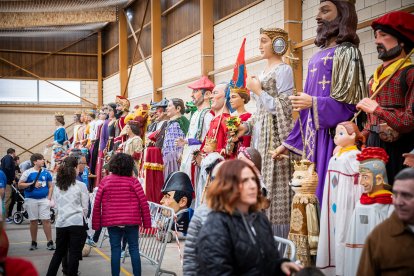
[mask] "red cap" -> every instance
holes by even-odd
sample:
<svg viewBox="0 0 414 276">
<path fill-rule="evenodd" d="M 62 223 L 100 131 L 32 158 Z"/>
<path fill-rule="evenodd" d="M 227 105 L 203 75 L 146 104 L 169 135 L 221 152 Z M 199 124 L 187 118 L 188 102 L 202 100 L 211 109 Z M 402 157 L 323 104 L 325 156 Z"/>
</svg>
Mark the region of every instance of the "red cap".
<svg viewBox="0 0 414 276">
<path fill-rule="evenodd" d="M 414 15 L 406 12 L 399 11 L 396 11 L 385 14 L 373 22 L 371 26 L 375 30 L 380 29 L 384 32 L 389 34 L 406 43 L 412 48 L 414 45 Z"/>
<path fill-rule="evenodd" d="M 188 88 L 195 90 L 202 89 L 206 89 L 211 91 L 214 89 L 215 85 L 213 82 L 208 79 L 208 77 L 204 76 L 203 75 L 200 79 L 193 83 L 189 85 L 188 84 Z"/>
<path fill-rule="evenodd" d="M 357 154 L 357 160 L 361 162 L 370 159 L 379 159 L 387 163 L 389 159 L 389 157 L 385 150 L 383 148 L 375 147 L 369 147 L 362 149 L 362 150 L 360 154 Z"/>
</svg>

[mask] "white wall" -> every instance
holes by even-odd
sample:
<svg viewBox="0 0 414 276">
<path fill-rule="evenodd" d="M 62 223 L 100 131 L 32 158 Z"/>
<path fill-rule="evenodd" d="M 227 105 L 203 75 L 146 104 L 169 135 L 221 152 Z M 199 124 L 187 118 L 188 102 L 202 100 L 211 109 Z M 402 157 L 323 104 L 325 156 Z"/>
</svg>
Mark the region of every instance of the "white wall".
<svg viewBox="0 0 414 276">
<path fill-rule="evenodd" d="M 235 63 L 243 38 L 246 37 L 245 52 L 245 58 L 248 59 L 259 55 L 258 45 L 260 34 L 259 32 L 260 28 L 274 27 L 283 28 L 284 24 L 283 1 L 279 0 L 266 0 L 218 24 L 214 26 L 214 65 L 215 69 Z"/>
<path fill-rule="evenodd" d="M 149 97 L 148 103 L 152 97 L 152 93 L 153 89 L 152 82 L 150 77 L 143 61 L 133 66 L 133 67 L 130 79 L 128 85 L 128 95 L 130 99 L 132 108 L 139 101 L 144 99 L 145 100 Z M 119 73 L 118 73 L 108 78 L 103 81 L 103 103 L 106 104 L 110 102 L 114 102 L 117 95 L 121 95 L 120 86 Z M 151 58 L 147 59 L 147 64 L 152 72 L 152 63 Z M 128 72 L 129 74 L 129 67 Z"/>
<path fill-rule="evenodd" d="M 391 11 L 414 5 L 414 0 L 387 0 L 383 1 L 377 0 L 356 0 L 356 7 L 359 23 L 365 21 L 382 16 L 382 15 Z M 357 31 L 357 33 L 360 39 L 360 43 L 359 48 L 362 54 L 367 78 L 371 76 L 377 67 L 381 64 L 381 60 L 377 59 L 377 54 L 372 27 L 367 27 Z M 317 27 L 315 18 L 318 11 L 319 1 L 315 0 L 304 0 L 302 8 L 303 16 L 303 40 L 315 37 L 316 33 L 316 27 Z M 304 47 L 303 56 L 303 76 L 305 81 L 307 71 L 307 65 L 312 55 L 318 51 L 318 49 L 314 44 Z"/>
<path fill-rule="evenodd" d="M 115 99 L 116 95 L 120 95 L 120 86 L 119 73 L 108 78 L 103 81 L 103 104 L 107 104 L 111 102 L 115 102 Z"/>
</svg>

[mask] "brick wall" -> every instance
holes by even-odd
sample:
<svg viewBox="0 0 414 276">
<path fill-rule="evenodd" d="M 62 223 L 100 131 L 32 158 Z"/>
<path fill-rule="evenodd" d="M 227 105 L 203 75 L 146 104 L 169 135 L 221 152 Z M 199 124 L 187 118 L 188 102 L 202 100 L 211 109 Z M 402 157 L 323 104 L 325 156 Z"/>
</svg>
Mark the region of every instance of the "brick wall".
<svg viewBox="0 0 414 276">
<path fill-rule="evenodd" d="M 2 107 L 0 110 L 0 134 L 6 138 L 23 147 L 28 149 L 47 138 L 47 140 L 30 150 L 34 153 L 44 153 L 45 145 L 53 141 L 53 134 L 55 129 L 54 120 L 54 112 L 64 112 L 66 126 L 70 125 L 73 121 L 73 114 L 75 110 L 79 110 L 79 108 L 39 108 L 17 107 Z M 97 101 L 97 81 L 81 81 L 81 96 L 96 104 Z M 8 148 L 14 148 L 17 154 L 21 154 L 24 150 L 0 137 L 0 156 L 5 155 Z M 31 154 L 27 152 L 20 156 L 21 161 L 28 160 Z M 73 133 L 73 127 L 69 127 L 67 130 L 69 138 Z M 50 150 L 45 157 L 50 161 Z"/>
<path fill-rule="evenodd" d="M 167 86 L 193 77 L 200 76 L 201 72 L 201 54 L 200 33 L 162 52 L 162 85 Z M 168 99 L 170 91 L 166 91 L 166 96 Z"/>
<path fill-rule="evenodd" d="M 120 85 L 119 74 L 116 74 L 108 78 L 103 81 L 103 103 L 105 104 L 116 101 L 115 100 L 115 96 L 120 94 Z"/>
<path fill-rule="evenodd" d="M 365 1 L 358 0 L 356 3 L 356 8 L 359 22 L 361 22 L 376 18 L 388 12 L 414 5 L 414 0 L 388 0 L 384 1 L 374 0 L 363 0 Z M 368 27 L 356 31 L 360 39 L 360 44 L 359 48 L 362 54 L 366 72 L 367 78 L 371 76 L 377 67 L 381 64 L 381 60 L 377 59 L 377 54 L 372 27 Z M 319 1 L 315 0 L 304 0 L 302 8 L 303 16 L 303 40 L 315 37 L 316 33 L 316 27 L 317 27 L 315 18 L 318 11 Z M 307 65 L 311 56 L 319 50 L 315 45 L 305 46 L 303 53 L 303 76 L 305 81 L 307 73 Z"/>
<path fill-rule="evenodd" d="M 129 81 L 128 88 L 128 95 L 131 101 L 136 102 L 136 99 L 143 99 L 148 97 L 148 95 L 151 100 L 152 96 L 153 89 L 151 77 L 150 77 L 143 61 L 142 63 L 137 64 L 133 67 L 131 77 Z M 146 62 L 149 68 L 152 73 L 152 61 L 150 57 Z"/>
<path fill-rule="evenodd" d="M 226 66 L 235 62 L 241 44 L 244 37 L 246 38 L 246 43 L 245 47 L 246 55 L 246 59 L 257 56 L 259 55 L 258 44 L 260 34 L 259 32 L 260 28 L 273 27 L 283 28 L 284 21 L 283 6 L 283 1 L 279 0 L 266 0 L 218 24 L 214 26 L 214 63 L 215 69 Z"/>
</svg>

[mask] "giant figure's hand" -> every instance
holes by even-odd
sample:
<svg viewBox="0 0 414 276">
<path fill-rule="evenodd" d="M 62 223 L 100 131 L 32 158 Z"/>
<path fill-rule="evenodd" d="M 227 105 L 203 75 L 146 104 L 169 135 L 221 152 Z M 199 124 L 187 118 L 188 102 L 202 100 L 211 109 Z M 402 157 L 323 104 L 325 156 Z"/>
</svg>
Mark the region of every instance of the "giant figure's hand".
<svg viewBox="0 0 414 276">
<path fill-rule="evenodd" d="M 295 95 L 289 96 L 290 101 L 291 99 L 293 109 L 294 111 L 298 111 L 310 108 L 312 105 L 312 96 L 309 95 L 303 92 L 298 92 L 297 95 Z"/>
<path fill-rule="evenodd" d="M 175 141 L 175 145 L 179 147 L 183 147 L 187 142 L 186 139 L 185 139 L 181 137 L 177 138 Z"/>
<path fill-rule="evenodd" d="M 367 113 L 373 114 L 375 110 L 378 106 L 378 103 L 375 101 L 368 98 L 363 98 L 356 106 L 356 108 L 361 110 Z"/>
<path fill-rule="evenodd" d="M 261 84 L 258 78 L 259 77 L 253 76 L 248 76 L 246 79 L 246 88 L 253 92 L 254 93 L 259 96 L 261 93 L 262 89 Z"/>
<path fill-rule="evenodd" d="M 272 153 L 271 151 L 272 157 L 272 158 L 278 160 L 282 160 L 288 154 L 288 150 L 285 146 L 281 145 L 275 149 Z"/>
</svg>

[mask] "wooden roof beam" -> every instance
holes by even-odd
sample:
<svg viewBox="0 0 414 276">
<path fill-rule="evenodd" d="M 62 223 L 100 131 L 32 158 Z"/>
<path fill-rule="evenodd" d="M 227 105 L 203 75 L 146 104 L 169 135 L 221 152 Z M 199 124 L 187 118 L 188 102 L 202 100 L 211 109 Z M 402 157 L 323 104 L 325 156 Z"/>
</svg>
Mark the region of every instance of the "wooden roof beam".
<svg viewBox="0 0 414 276">
<path fill-rule="evenodd" d="M 162 91 L 157 90 L 162 87 L 162 47 L 161 43 L 162 39 L 161 30 L 161 4 L 159 0 L 151 0 L 151 42 L 152 64 L 152 75 L 153 91 L 153 95 L 152 99 L 156 102 L 160 101 L 162 98 Z"/>
<path fill-rule="evenodd" d="M 207 76 L 210 71 L 214 70 L 214 37 L 213 39 L 214 31 L 214 15 L 213 10 L 214 6 L 213 1 L 209 0 L 200 0 L 200 13 L 201 49 L 201 75 Z M 209 77 L 214 81 L 214 75 Z"/>
</svg>

